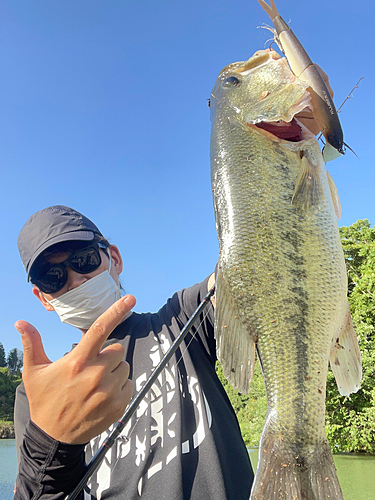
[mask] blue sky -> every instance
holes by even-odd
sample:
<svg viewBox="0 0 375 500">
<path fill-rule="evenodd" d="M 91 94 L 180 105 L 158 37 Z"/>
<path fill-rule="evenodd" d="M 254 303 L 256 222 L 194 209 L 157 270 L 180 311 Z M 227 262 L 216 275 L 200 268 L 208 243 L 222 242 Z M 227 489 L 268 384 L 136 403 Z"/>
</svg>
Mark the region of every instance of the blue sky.
<svg viewBox="0 0 375 500">
<path fill-rule="evenodd" d="M 137 298 L 136 312 L 156 311 L 173 292 L 201 280 L 213 270 L 218 251 L 211 197 L 209 155 L 210 120 L 207 100 L 220 70 L 229 63 L 247 59 L 269 39 L 269 32 L 256 28 L 270 20 L 256 0 L 204 0 L 176 1 L 78 0 L 50 1 L 0 0 L 0 204 L 3 239 L 0 265 L 1 341 L 7 351 L 22 344 L 12 324 L 20 318 L 32 322 L 42 334 L 47 354 L 54 360 L 70 349 L 71 342 L 79 340 L 79 331 L 62 324 L 54 313 L 47 313 L 32 295 L 18 253 L 16 242 L 21 227 L 31 214 L 50 205 L 61 204 L 72 206 L 92 219 L 111 242 L 118 245 L 124 258 L 123 286 Z M 356 5 L 350 0 L 303 2 L 299 0 L 277 0 L 279 11 L 298 36 L 313 60 L 321 65 L 330 76 L 338 107 L 361 76 L 365 78 L 342 110 L 341 117 L 346 142 L 356 151 L 359 159 L 350 153 L 329 165 L 329 170 L 337 185 L 343 208 L 340 225 L 349 225 L 364 217 L 375 223 L 374 193 L 375 189 L 373 118 L 375 113 L 372 89 L 374 84 L 373 41 L 375 6 L 374 0 L 364 0 Z"/>
</svg>

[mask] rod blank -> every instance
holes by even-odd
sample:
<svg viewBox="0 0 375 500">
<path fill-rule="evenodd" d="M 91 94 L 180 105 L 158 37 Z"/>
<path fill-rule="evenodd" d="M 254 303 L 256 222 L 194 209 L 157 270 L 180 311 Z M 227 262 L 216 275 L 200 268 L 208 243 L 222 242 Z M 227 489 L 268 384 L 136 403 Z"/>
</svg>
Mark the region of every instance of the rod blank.
<svg viewBox="0 0 375 500">
<path fill-rule="evenodd" d="M 120 434 L 149 390 L 178 348 L 194 324 L 199 315 L 208 304 L 215 291 L 215 285 L 209 291 L 182 329 L 180 333 L 148 379 L 142 388 L 132 400 L 128 406 L 123 416 L 115 425 L 112 431 L 95 454 L 88 464 L 84 475 L 73 491 L 67 496 L 65 500 L 75 500 L 84 487 L 87 482 L 99 467 L 106 453 L 113 445 L 115 440 Z"/>
</svg>

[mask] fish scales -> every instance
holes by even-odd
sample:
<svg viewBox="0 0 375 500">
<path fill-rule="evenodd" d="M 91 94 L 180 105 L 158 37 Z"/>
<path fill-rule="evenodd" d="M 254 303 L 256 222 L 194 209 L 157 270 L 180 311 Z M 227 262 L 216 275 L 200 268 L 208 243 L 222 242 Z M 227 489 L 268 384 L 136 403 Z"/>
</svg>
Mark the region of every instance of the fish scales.
<svg viewBox="0 0 375 500">
<path fill-rule="evenodd" d="M 323 159 L 316 138 L 304 130 L 301 139 L 296 142 L 280 139 L 254 125 L 261 121 L 292 120 L 294 114 L 308 104 L 307 86 L 293 76 L 286 64 L 271 51 L 258 51 L 249 61 L 230 65 L 220 74 L 212 93 L 211 175 L 215 214 L 220 248 L 217 280 L 215 329 L 219 356 L 226 377 L 242 392 L 248 392 L 254 364 L 254 351 L 258 353 L 267 393 L 268 414 L 260 445 L 259 463 L 251 498 L 261 500 L 285 498 L 342 499 L 330 449 L 324 431 L 326 381 L 332 340 L 345 322 L 347 310 L 347 275 L 334 207 Z M 299 179 L 307 164 L 308 175 L 301 196 L 308 200 L 302 203 L 298 191 Z"/>
</svg>

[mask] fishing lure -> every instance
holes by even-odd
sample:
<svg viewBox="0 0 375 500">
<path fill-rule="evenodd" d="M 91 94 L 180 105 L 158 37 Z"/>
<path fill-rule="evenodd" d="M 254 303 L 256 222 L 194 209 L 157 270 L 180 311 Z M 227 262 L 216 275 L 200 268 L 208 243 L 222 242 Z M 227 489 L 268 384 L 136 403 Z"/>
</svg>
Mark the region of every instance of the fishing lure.
<svg viewBox="0 0 375 500">
<path fill-rule="evenodd" d="M 287 58 L 289 64 L 295 76 L 309 85 L 309 90 L 314 110 L 312 114 L 327 142 L 331 146 L 336 150 L 336 158 L 341 154 L 345 154 L 345 144 L 343 138 L 343 133 L 336 109 L 327 86 L 317 68 L 313 63 L 303 46 L 288 25 L 280 15 L 276 7 L 274 0 L 270 0 L 271 6 L 264 0 L 257 0 L 272 20 L 275 30 L 271 30 L 274 34 L 276 43 Z"/>
</svg>

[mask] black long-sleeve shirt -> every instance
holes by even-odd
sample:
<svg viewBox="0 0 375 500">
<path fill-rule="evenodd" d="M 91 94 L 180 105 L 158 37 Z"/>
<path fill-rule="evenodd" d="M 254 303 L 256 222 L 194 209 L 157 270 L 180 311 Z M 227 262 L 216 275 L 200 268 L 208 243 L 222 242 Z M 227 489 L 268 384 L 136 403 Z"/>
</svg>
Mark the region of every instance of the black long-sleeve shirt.
<svg viewBox="0 0 375 500">
<path fill-rule="evenodd" d="M 169 500 L 248 500 L 253 479 L 253 472 L 234 412 L 215 371 L 216 356 L 213 329 L 213 310 L 210 304 L 197 320 L 196 325 L 155 383 L 131 420 L 106 456 L 101 466 L 89 481 L 84 493 L 84 499 L 137 499 L 152 500 L 165 498 Z M 84 446 L 59 443 L 48 436 L 29 420 L 28 401 L 21 385 L 17 394 L 15 422 L 17 442 L 19 449 L 19 470 L 15 499 L 52 500 L 64 499 L 82 477 L 86 465 L 108 434 L 110 429 Z M 105 345 L 118 342 L 124 345 L 131 370 L 130 377 L 137 393 L 207 292 L 207 279 L 202 283 L 176 293 L 158 313 L 133 314 L 113 331 Z"/>
</svg>

